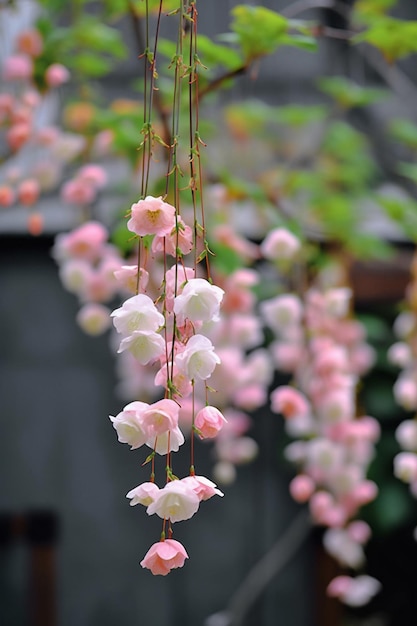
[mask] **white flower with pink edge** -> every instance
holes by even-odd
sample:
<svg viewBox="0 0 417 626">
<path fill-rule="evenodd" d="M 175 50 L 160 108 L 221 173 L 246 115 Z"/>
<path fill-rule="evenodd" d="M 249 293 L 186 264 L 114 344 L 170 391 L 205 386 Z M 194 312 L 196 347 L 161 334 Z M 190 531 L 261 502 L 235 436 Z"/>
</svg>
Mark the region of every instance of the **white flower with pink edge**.
<svg viewBox="0 0 417 626">
<path fill-rule="evenodd" d="M 147 507 L 153 502 L 157 496 L 159 492 L 159 487 L 155 483 L 151 482 L 145 482 L 131 490 L 125 496 L 130 499 L 130 506 L 134 506 L 140 504 Z"/>
<path fill-rule="evenodd" d="M 163 519 L 169 519 L 172 523 L 189 519 L 196 513 L 199 507 L 200 500 L 192 487 L 181 480 L 175 480 L 166 484 L 164 488 L 159 491 L 154 501 L 147 507 L 147 512 L 150 516 L 155 513 Z"/>
<path fill-rule="evenodd" d="M 220 363 L 220 359 L 214 351 L 214 348 L 210 340 L 205 336 L 197 334 L 190 338 L 183 352 L 176 355 L 175 359 L 175 363 L 179 371 L 183 372 L 190 380 L 205 380 L 209 378 L 215 369 L 216 365 Z"/>
<path fill-rule="evenodd" d="M 221 288 L 211 284 L 206 279 L 196 278 L 191 278 L 185 285 L 181 294 L 175 297 L 174 306 L 174 311 L 178 316 L 180 325 L 186 318 L 193 322 L 202 321 L 202 322 L 215 321 L 219 320 L 219 315 L 220 305 L 223 298 L 224 292 Z"/>
</svg>

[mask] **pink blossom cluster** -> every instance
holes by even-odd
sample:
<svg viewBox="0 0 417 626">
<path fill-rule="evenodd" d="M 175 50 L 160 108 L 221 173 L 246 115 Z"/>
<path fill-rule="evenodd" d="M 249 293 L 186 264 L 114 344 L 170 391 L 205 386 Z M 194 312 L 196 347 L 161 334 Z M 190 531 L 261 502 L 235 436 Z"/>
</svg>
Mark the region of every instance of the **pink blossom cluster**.
<svg viewBox="0 0 417 626">
<path fill-rule="evenodd" d="M 1 61 L 0 66 L 3 87 L 0 96 L 0 137 L 6 151 L 2 156 L 7 158 L 11 164 L 8 168 L 3 168 L 0 177 L 0 206 L 4 209 L 13 207 L 17 204 L 28 207 L 28 229 L 31 234 L 39 235 L 43 228 L 43 215 L 34 209 L 42 192 L 52 191 L 60 184 L 67 164 L 80 155 L 87 145 L 83 136 L 64 131 L 49 120 L 44 112 L 50 110 L 50 92 L 69 80 L 70 76 L 68 69 L 59 63 L 53 63 L 46 67 L 43 56 L 44 44 L 41 34 L 34 27 L 19 32 L 15 38 L 13 52 Z M 65 201 L 84 206 L 94 199 L 98 188 L 103 184 L 103 173 L 97 165 L 86 165 L 75 179 L 65 183 L 61 194 Z"/>
<path fill-rule="evenodd" d="M 317 280 L 317 286 L 312 286 L 301 296 L 291 293 L 284 293 L 265 300 L 260 305 L 260 313 L 274 337 L 269 349 L 278 370 L 292 375 L 291 383 L 273 389 L 270 397 L 272 411 L 284 416 L 287 433 L 295 440 L 285 448 L 286 457 L 298 466 L 298 475 L 290 482 L 290 492 L 297 502 L 308 502 L 313 522 L 328 528 L 324 534 L 324 547 L 342 566 L 355 570 L 361 568 L 365 561 L 363 546 L 370 537 L 370 528 L 357 518 L 361 506 L 373 500 L 377 495 L 377 485 L 367 478 L 367 469 L 374 455 L 374 447 L 380 432 L 378 422 L 370 416 L 356 414 L 356 389 L 359 377 L 373 364 L 373 352 L 365 341 L 364 330 L 360 323 L 350 316 L 351 290 L 345 287 L 322 287 Z M 347 601 L 348 593 L 338 593 L 338 597 Z M 336 595 L 333 582 L 329 592 Z M 355 599 L 368 597 L 357 593 Z M 360 585 L 360 580 L 351 584 Z"/>
<path fill-rule="evenodd" d="M 417 499 L 417 354 L 416 350 L 417 320 L 413 306 L 412 289 L 410 285 L 409 292 L 409 304 L 397 317 L 394 323 L 394 332 L 399 340 L 390 347 L 387 355 L 389 362 L 401 369 L 393 388 L 394 397 L 398 405 L 413 416 L 402 421 L 396 429 L 395 435 L 401 450 L 394 458 L 394 475 L 402 481 L 408 484 L 412 495 Z"/>
<path fill-rule="evenodd" d="M 191 229 L 179 217 L 175 208 L 160 197 L 147 196 L 132 206 L 127 228 L 140 238 L 146 236 L 152 236 L 151 250 L 154 256 L 172 254 L 176 259 L 170 268 L 165 267 L 159 288 L 148 284 L 144 268 L 138 273 L 137 267 L 124 266 L 115 271 L 115 277 L 127 287 L 134 287 L 133 294 L 111 313 L 114 327 L 120 338 L 118 354 L 129 353 L 142 368 L 151 367 L 154 374 L 153 387 L 162 388 L 163 399 L 150 403 L 139 400 L 129 403 L 118 415 L 110 417 L 120 442 L 136 449 L 146 446 L 151 450 L 143 465 L 151 464 L 151 477 L 127 493 L 131 505 L 142 504 L 150 515 L 155 514 L 163 520 L 161 540 L 152 546 L 141 562 L 142 566 L 157 575 L 167 575 L 173 568 L 182 567 L 188 556 L 183 546 L 172 538 L 172 524 L 189 519 L 197 512 L 201 501 L 223 494 L 211 480 L 196 474 L 194 466 L 193 440 L 191 446 L 190 475 L 180 479 L 172 474 L 171 457 L 186 442 L 179 422 L 191 424 L 191 438 L 211 439 L 216 437 L 226 423 L 226 419 L 220 410 L 208 402 L 208 382 L 221 360 L 206 330 L 219 322 L 224 290 L 205 278 L 197 277 L 196 266 L 186 265 L 183 258 L 195 245 Z M 155 481 L 156 455 L 165 456 L 165 485 L 159 488 Z M 73 242 L 64 239 L 61 249 L 67 249 Z M 150 258 L 155 270 L 155 258 Z"/>
<path fill-rule="evenodd" d="M 100 335 L 111 327 L 110 309 L 106 305 L 118 295 L 127 293 L 123 281 L 117 280 L 117 273 L 121 271 L 124 277 L 123 261 L 117 249 L 108 243 L 108 231 L 102 223 L 95 221 L 88 221 L 68 233 L 61 233 L 56 237 L 52 253 L 59 266 L 59 276 L 64 287 L 78 297 L 81 306 L 77 316 L 77 321 L 80 326 L 87 334 Z M 145 273 L 142 278 L 146 281 Z M 136 273 L 138 268 L 133 268 Z"/>
</svg>

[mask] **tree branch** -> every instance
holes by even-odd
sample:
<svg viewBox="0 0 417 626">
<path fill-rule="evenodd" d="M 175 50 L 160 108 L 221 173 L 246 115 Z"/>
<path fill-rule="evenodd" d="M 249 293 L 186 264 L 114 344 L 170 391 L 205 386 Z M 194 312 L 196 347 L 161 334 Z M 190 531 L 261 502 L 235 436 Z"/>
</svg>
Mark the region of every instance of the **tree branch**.
<svg viewBox="0 0 417 626">
<path fill-rule="evenodd" d="M 251 607 L 272 580 L 293 558 L 309 534 L 311 527 L 308 513 L 304 508 L 295 518 L 273 546 L 255 565 L 232 597 L 227 608 L 223 611 L 212 615 L 205 621 L 205 626 L 241 626 L 244 618 Z"/>
</svg>

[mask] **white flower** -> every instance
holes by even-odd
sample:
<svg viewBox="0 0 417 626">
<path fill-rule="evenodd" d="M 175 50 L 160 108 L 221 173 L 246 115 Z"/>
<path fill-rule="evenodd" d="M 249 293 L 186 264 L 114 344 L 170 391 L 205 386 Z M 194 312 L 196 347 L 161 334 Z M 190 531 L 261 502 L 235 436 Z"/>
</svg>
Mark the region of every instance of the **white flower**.
<svg viewBox="0 0 417 626">
<path fill-rule="evenodd" d="M 299 239 L 292 234 L 291 232 L 284 228 L 276 228 L 269 233 L 261 245 L 261 251 L 264 257 L 271 260 L 292 259 L 298 252 L 301 246 Z"/>
<path fill-rule="evenodd" d="M 285 294 L 263 301 L 260 305 L 260 311 L 267 325 L 274 331 L 278 333 L 285 332 L 289 327 L 296 326 L 301 320 L 303 313 L 303 307 L 300 298 L 292 294 Z"/>
<path fill-rule="evenodd" d="M 417 455 L 412 452 L 401 452 L 395 456 L 394 461 L 394 475 L 398 478 L 404 482 L 409 483 L 413 482 L 417 480 Z"/>
<path fill-rule="evenodd" d="M 144 365 L 158 358 L 165 352 L 165 342 L 161 335 L 155 332 L 148 330 L 144 330 L 142 331 L 134 331 L 130 336 L 123 339 L 118 350 L 118 354 L 128 349 L 138 362 Z"/>
<path fill-rule="evenodd" d="M 374 578 L 366 575 L 361 575 L 352 579 L 352 583 L 349 589 L 341 599 L 347 605 L 354 607 L 362 606 L 368 603 L 381 589 L 381 583 Z"/>
<path fill-rule="evenodd" d="M 179 427 L 176 427 L 171 430 L 165 432 L 157 436 L 152 435 L 146 440 L 146 445 L 151 448 L 157 453 L 161 455 L 165 455 L 169 452 L 177 452 L 185 440 L 183 435 Z"/>
<path fill-rule="evenodd" d="M 164 488 L 159 491 L 154 501 L 148 507 L 147 512 L 150 516 L 155 513 L 163 519 L 170 519 L 171 522 L 183 521 L 189 519 L 195 514 L 199 507 L 199 498 L 191 487 L 179 480 L 175 480 L 166 484 Z"/>
<path fill-rule="evenodd" d="M 110 310 L 105 306 L 98 303 L 86 303 L 79 311 L 76 317 L 76 321 L 83 331 L 90 335 L 95 336 L 102 334 L 111 326 L 110 315 Z"/>
<path fill-rule="evenodd" d="M 417 422 L 415 419 L 409 420 L 403 420 L 397 428 L 395 432 L 395 436 L 402 449 L 412 451 L 417 449 Z"/>
<path fill-rule="evenodd" d="M 204 380 L 210 377 L 216 366 L 220 363 L 220 359 L 214 351 L 214 348 L 210 340 L 205 336 L 197 334 L 190 338 L 186 346 L 184 351 L 178 354 L 175 359 L 175 363 L 180 371 L 186 375 L 191 380 L 199 379 Z"/>
<path fill-rule="evenodd" d="M 327 552 L 337 560 L 341 565 L 356 569 L 360 567 L 365 562 L 365 556 L 362 546 L 352 539 L 345 529 L 337 528 L 332 528 L 325 531 L 323 538 L 323 544 Z"/>
<path fill-rule="evenodd" d="M 130 336 L 134 331 L 155 331 L 160 327 L 164 325 L 164 316 L 158 310 L 150 297 L 144 294 L 140 294 L 130 298 L 124 302 L 122 306 L 111 313 L 114 325 L 117 331 L 126 337 Z"/>
<path fill-rule="evenodd" d="M 159 491 L 159 487 L 154 483 L 150 482 L 146 482 L 129 491 L 126 495 L 126 497 L 131 499 L 130 506 L 134 506 L 138 504 L 141 504 L 145 506 L 149 506 L 155 499 Z"/>
<path fill-rule="evenodd" d="M 352 289 L 345 287 L 341 287 L 328 290 L 324 296 L 324 302 L 327 313 L 328 313 L 334 317 L 339 318 L 346 316 L 349 311 L 349 307 L 352 295 Z"/>
<path fill-rule="evenodd" d="M 210 284 L 207 280 L 198 278 L 191 278 L 185 285 L 181 294 L 175 297 L 174 306 L 174 311 L 179 317 L 180 323 L 186 318 L 193 322 L 200 321 L 218 321 L 220 306 L 224 293 L 222 289 L 214 285 Z"/>
<path fill-rule="evenodd" d="M 141 412 L 149 406 L 143 402 L 136 401 L 127 405 L 116 417 L 110 416 L 110 418 L 117 433 L 119 442 L 129 444 L 132 449 L 136 449 L 145 444 L 148 437 L 148 434 L 141 421 L 140 416 Z"/>
</svg>

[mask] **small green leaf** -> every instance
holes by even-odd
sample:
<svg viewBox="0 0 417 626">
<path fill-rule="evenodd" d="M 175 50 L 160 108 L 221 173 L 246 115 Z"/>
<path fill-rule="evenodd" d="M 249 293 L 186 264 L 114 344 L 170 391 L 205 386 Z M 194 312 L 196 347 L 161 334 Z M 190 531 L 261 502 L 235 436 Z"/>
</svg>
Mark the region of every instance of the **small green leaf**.
<svg viewBox="0 0 417 626">
<path fill-rule="evenodd" d="M 374 19 L 366 30 L 354 37 L 353 42 L 355 43 L 366 42 L 378 49 L 390 64 L 413 53 L 417 52 L 417 21 L 410 21 L 400 20 L 392 17 L 384 16 Z"/>
<path fill-rule="evenodd" d="M 367 105 L 379 100 L 387 95 L 387 92 L 380 89 L 366 88 L 359 85 L 343 77 L 335 76 L 337 77 L 323 78 L 319 79 L 318 84 L 321 91 L 333 98 L 340 107 L 348 109 L 349 108 Z"/>
<path fill-rule="evenodd" d="M 233 32 L 237 35 L 240 46 L 246 59 L 250 61 L 273 52 L 282 42 L 283 36 L 287 34 L 288 30 L 288 20 L 280 14 L 261 6 L 237 5 L 231 11 L 233 18 L 231 26 Z"/>
<path fill-rule="evenodd" d="M 239 53 L 228 46 L 224 46 L 219 44 L 216 44 L 205 35 L 198 35 L 198 45 L 199 55 L 205 65 L 209 66 L 209 70 L 217 66 L 221 66 L 230 70 L 237 68 L 242 65 L 242 59 Z"/>
<path fill-rule="evenodd" d="M 104 75 L 111 69 L 111 62 L 107 59 L 97 54 L 86 52 L 79 52 L 73 59 L 71 67 L 82 73 L 83 75 L 91 77 L 99 77 Z"/>
<path fill-rule="evenodd" d="M 417 149 L 417 125 L 405 119 L 397 119 L 392 121 L 390 125 L 389 130 L 390 134 L 397 140 L 405 145 L 409 148 L 415 150 Z"/>
</svg>

